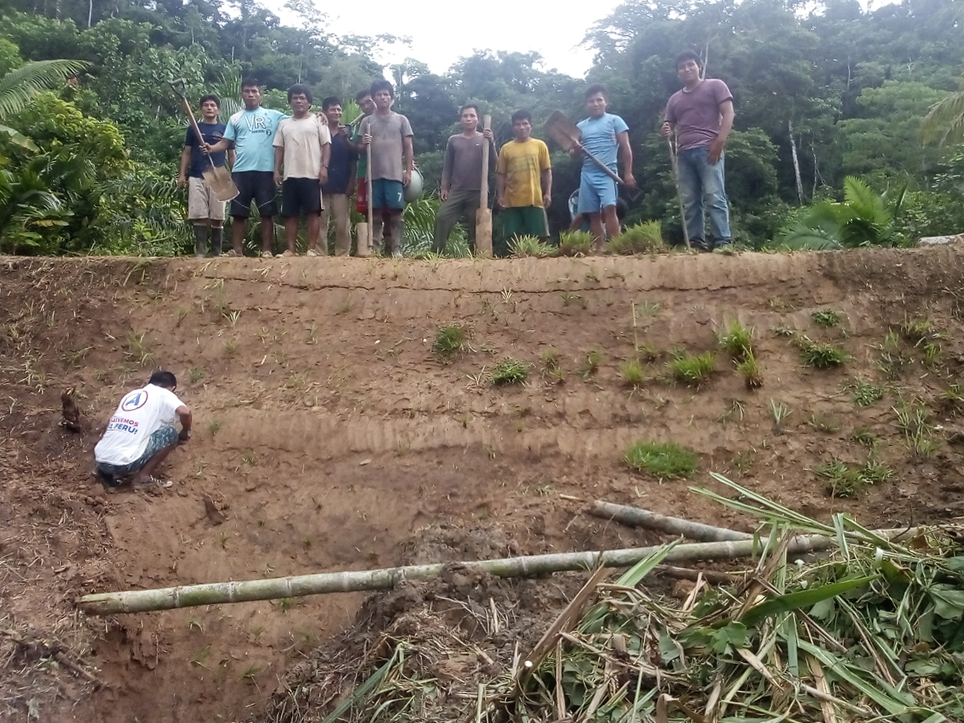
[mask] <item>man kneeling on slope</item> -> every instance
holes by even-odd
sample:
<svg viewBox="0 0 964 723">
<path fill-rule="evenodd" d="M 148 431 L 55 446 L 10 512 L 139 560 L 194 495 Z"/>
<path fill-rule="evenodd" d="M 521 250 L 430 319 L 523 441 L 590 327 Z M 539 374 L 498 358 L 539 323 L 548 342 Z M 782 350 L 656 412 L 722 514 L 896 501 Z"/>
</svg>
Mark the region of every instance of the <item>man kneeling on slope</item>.
<svg viewBox="0 0 964 723">
<path fill-rule="evenodd" d="M 104 435 L 95 447 L 96 475 L 110 487 L 120 486 L 124 478 L 131 477 L 130 482 L 134 487 L 154 483 L 169 487 L 173 484 L 156 478 L 152 475 L 178 443 L 187 441 L 191 438 L 192 412 L 174 393 L 177 383 L 175 375 L 167 371 L 158 371 L 153 373 L 145 387 L 130 392 L 123 397 L 110 420 Z M 177 418 L 181 424 L 180 434 L 173 426 Z"/>
</svg>

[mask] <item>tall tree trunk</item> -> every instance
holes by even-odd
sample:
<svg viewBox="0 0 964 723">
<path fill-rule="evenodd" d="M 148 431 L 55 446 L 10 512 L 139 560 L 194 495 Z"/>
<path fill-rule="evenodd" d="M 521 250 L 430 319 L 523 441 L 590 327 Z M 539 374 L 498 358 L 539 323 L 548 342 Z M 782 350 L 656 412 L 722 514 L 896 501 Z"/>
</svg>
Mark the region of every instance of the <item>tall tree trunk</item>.
<svg viewBox="0 0 964 723">
<path fill-rule="evenodd" d="M 92 25 L 93 1 L 94 0 L 88 0 L 88 30 Z"/>
<path fill-rule="evenodd" d="M 794 169 L 796 185 L 799 203 L 802 207 L 804 203 L 804 194 L 797 149 L 792 120 L 788 120 L 788 128 L 790 137 L 791 145 L 792 158 Z"/>
</svg>

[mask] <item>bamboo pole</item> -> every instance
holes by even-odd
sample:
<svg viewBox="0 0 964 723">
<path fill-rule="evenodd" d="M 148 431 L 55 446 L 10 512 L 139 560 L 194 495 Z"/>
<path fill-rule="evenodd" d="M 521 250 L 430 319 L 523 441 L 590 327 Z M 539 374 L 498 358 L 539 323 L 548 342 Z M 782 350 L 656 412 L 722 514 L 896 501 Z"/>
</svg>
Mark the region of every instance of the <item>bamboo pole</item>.
<svg viewBox="0 0 964 723">
<path fill-rule="evenodd" d="M 76 604 L 83 612 L 93 615 L 144 612 L 214 604 L 234 603 L 331 593 L 391 589 L 401 582 L 437 577 L 448 564 L 470 567 L 500 577 L 529 577 L 564 571 L 587 571 L 598 567 L 615 568 L 629 567 L 657 551 L 661 546 L 617 550 L 559 553 L 458 563 L 418 565 L 366 571 L 350 571 L 312 574 L 270 579 L 211 583 L 155 589 L 92 594 L 81 597 Z M 687 544 L 675 546 L 664 559 L 664 563 L 753 557 L 763 549 L 766 540 L 744 540 Z M 791 538 L 787 551 L 796 554 L 825 550 L 837 544 L 834 539 L 818 535 L 801 535 Z M 902 534 L 913 534 L 914 530 L 875 530 L 879 536 L 890 537 Z"/>
<path fill-rule="evenodd" d="M 480 196 L 480 204 L 476 214 L 476 224 L 475 251 L 477 255 L 487 258 L 491 258 L 493 254 L 492 245 L 492 212 L 488 204 L 488 185 L 490 141 L 485 138 L 482 150 L 482 172 Z M 483 129 L 491 129 L 491 115 L 485 115 L 483 119 Z"/>
<path fill-rule="evenodd" d="M 642 527 L 705 542 L 752 539 L 753 535 L 690 521 L 684 519 L 662 515 L 639 508 L 600 501 L 596 501 L 590 510 L 590 514 L 608 520 L 613 520 L 631 526 Z"/>
</svg>

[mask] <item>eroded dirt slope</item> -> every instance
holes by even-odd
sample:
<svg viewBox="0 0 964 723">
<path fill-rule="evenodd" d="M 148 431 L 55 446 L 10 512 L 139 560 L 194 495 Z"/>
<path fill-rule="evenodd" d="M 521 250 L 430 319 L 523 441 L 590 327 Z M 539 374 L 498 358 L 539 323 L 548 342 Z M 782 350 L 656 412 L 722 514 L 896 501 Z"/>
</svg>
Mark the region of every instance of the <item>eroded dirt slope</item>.
<svg viewBox="0 0 964 723">
<path fill-rule="evenodd" d="M 90 721 L 239 720 L 264 703 L 286 668 L 353 618 L 363 598 L 347 595 L 87 620 L 73 613 L 72 600 L 87 592 L 394 565 L 404 560 L 406 544 L 428 525 L 498 525 L 507 541 L 487 553 L 500 555 L 637 545 L 649 537 L 584 515 L 585 503 L 601 498 L 718 524 L 745 524 L 686 491 L 694 481 L 661 481 L 629 471 L 621 459 L 633 440 L 674 440 L 697 450 L 702 464 L 694 483 L 714 487 L 706 472 L 715 470 L 809 515 L 849 510 L 867 524 L 889 526 L 957 515 L 962 484 L 954 387 L 963 364 L 960 251 L 941 249 L 816 254 L 429 262 L 341 259 L 245 260 L 15 259 L 0 260 L 0 474 L 0 717 Z M 92 448 L 118 398 L 159 366 L 177 373 L 180 395 L 195 410 L 195 438 L 171 457 L 172 490 L 107 495 L 89 476 Z M 713 379 L 698 389 L 673 382 L 665 369 L 668 350 L 717 351 L 716 329 L 733 318 L 753 327 L 765 385 L 752 393 L 721 352 Z M 858 466 L 872 456 L 893 471 L 893 480 L 870 487 L 853 499 L 829 499 L 813 468 L 834 458 Z M 820 371 L 804 366 L 794 341 L 804 336 L 843 347 L 850 360 L 840 368 Z M 894 412 L 903 404 L 925 408 L 927 453 L 914 454 Z M 469 329 L 467 350 L 447 363 L 431 353 L 437 328 L 454 322 Z M 494 366 L 508 355 L 531 365 L 526 386 L 494 387 L 488 380 Z M 59 428 L 61 391 L 75 387 L 86 429 L 79 436 Z M 884 398 L 867 406 L 853 404 L 856 380 L 881 386 Z M 647 361 L 645 383 L 627 387 L 620 367 L 636 357 Z M 899 327 L 927 321 L 931 356 Z M 823 328 L 812 317 L 819 309 L 839 312 L 840 325 Z M 774 427 L 773 403 L 791 410 L 780 430 Z M 544 355 L 552 348 L 562 372 L 546 369 Z M 49 662 L 58 655 L 90 675 Z"/>
</svg>

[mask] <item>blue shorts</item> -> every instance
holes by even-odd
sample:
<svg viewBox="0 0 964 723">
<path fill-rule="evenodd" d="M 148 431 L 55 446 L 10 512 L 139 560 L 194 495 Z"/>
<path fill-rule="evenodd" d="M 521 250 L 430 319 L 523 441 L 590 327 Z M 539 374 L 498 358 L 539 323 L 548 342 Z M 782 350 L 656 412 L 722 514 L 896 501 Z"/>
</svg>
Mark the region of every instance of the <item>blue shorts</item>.
<svg viewBox="0 0 964 723">
<path fill-rule="evenodd" d="M 372 182 L 372 208 L 375 210 L 403 210 L 404 206 L 404 190 L 403 183 L 399 181 L 387 179 L 374 179 Z"/>
<path fill-rule="evenodd" d="M 608 206 L 615 206 L 617 199 L 617 190 L 615 181 L 602 173 L 590 173 L 582 172 L 578 200 L 578 213 L 598 213 Z"/>
<path fill-rule="evenodd" d="M 97 462 L 97 470 L 102 473 L 116 477 L 125 477 L 140 471 L 154 455 L 163 449 L 177 443 L 178 433 L 173 426 L 164 426 L 152 433 L 149 438 L 147 447 L 142 455 L 136 460 L 126 465 L 114 465 L 101 462 Z"/>
</svg>

